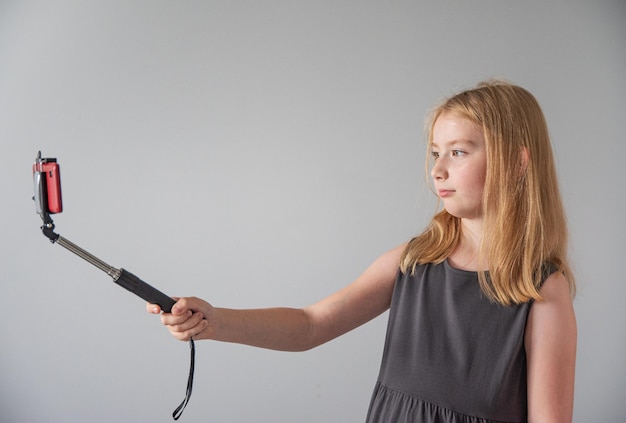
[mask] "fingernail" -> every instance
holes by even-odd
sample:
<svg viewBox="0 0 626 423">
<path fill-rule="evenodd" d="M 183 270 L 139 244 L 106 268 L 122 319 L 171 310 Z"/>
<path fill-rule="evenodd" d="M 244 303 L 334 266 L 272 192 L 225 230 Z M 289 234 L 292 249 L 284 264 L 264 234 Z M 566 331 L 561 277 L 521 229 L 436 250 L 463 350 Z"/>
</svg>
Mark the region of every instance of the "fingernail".
<svg viewBox="0 0 626 423">
<path fill-rule="evenodd" d="M 159 312 L 159 308 L 155 306 L 155 307 L 152 308 L 152 312 L 155 314 L 157 314 Z"/>
</svg>

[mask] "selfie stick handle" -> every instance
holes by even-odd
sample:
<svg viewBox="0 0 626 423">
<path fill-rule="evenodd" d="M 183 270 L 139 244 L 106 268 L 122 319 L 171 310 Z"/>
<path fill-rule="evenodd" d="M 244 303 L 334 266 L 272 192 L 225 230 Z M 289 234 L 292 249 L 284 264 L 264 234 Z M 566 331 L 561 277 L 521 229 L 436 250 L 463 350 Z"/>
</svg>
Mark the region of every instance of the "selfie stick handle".
<svg viewBox="0 0 626 423">
<path fill-rule="evenodd" d="M 49 226 L 45 224 L 42 228 L 47 237 L 54 243 L 56 243 L 82 258 L 106 273 L 112 278 L 114 282 L 143 299 L 150 303 L 159 305 L 164 312 L 170 312 L 175 302 L 172 298 L 145 282 L 138 277 L 122 268 L 118 269 L 106 263 L 67 239 L 53 232 L 53 224 Z"/>
</svg>

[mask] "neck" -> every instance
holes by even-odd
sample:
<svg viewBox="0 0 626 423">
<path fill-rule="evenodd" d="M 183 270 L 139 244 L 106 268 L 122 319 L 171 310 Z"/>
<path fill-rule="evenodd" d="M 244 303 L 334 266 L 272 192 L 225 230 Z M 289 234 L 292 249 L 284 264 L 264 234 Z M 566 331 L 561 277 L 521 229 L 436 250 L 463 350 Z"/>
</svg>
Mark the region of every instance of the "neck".
<svg viewBox="0 0 626 423">
<path fill-rule="evenodd" d="M 482 235 L 482 219 L 461 219 L 461 235 L 458 244 L 452 253 L 447 259 L 453 267 L 465 270 L 475 271 L 487 269 L 480 269 L 480 267 L 486 267 L 486 265 L 480 266 L 478 261 L 480 246 Z"/>
</svg>

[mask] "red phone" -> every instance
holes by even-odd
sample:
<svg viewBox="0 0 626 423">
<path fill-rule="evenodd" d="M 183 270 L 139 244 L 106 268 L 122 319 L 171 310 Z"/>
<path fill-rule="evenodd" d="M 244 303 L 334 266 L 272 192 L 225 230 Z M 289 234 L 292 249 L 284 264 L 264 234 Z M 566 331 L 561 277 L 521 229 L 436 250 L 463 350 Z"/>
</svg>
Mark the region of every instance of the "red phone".
<svg viewBox="0 0 626 423">
<path fill-rule="evenodd" d="M 55 214 L 63 211 L 60 174 L 60 168 L 56 158 L 42 158 L 40 151 L 33 166 L 33 174 L 35 194 L 35 200 L 37 211 L 41 216 L 44 213 Z"/>
</svg>

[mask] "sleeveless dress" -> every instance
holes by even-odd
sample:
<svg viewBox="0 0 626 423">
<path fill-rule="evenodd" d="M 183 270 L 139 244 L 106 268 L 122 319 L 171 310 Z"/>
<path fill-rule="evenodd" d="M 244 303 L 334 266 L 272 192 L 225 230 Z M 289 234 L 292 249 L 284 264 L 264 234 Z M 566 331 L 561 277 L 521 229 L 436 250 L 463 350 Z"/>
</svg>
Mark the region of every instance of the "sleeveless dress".
<svg viewBox="0 0 626 423">
<path fill-rule="evenodd" d="M 504 306 L 491 302 L 484 295 L 479 287 L 478 273 L 452 268 L 447 261 L 437 264 L 419 265 L 414 275 L 399 274 L 395 283 L 380 373 L 371 400 L 367 418 L 368 423 L 399 423 L 408 422 L 431 423 L 503 423 L 526 422 L 527 409 L 526 384 L 526 356 L 524 346 L 525 326 L 532 302 L 511 306 Z"/>
</svg>

